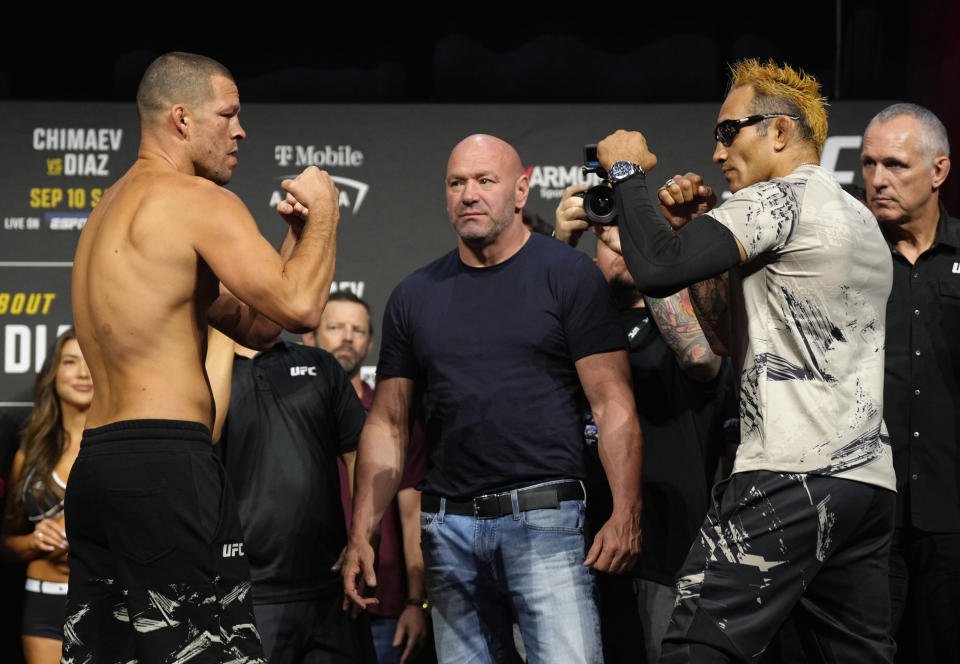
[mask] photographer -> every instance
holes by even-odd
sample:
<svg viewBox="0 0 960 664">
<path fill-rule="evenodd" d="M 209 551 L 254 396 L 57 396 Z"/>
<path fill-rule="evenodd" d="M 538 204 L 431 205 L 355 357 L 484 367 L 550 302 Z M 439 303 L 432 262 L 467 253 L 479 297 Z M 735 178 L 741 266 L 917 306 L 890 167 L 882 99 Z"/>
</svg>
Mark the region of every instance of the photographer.
<svg viewBox="0 0 960 664">
<path fill-rule="evenodd" d="M 675 576 L 696 536 L 708 503 L 708 490 L 714 479 L 722 444 L 721 428 L 723 415 L 720 405 L 728 381 L 720 381 L 721 358 L 712 352 L 699 327 L 685 290 L 666 299 L 643 298 L 626 268 L 622 257 L 598 240 L 596 262 L 610 286 L 628 342 L 634 396 L 645 442 L 643 476 L 643 514 L 644 550 L 633 572 L 635 592 L 621 577 L 602 574 L 596 577 L 605 655 L 608 662 L 634 661 L 641 628 L 648 662 L 655 662 L 676 600 Z M 590 226 L 581 195 L 586 186 L 567 187 L 556 211 L 555 237 L 573 246 Z M 603 522 L 609 514 L 609 490 L 593 444 L 588 449 L 588 517 L 593 522 Z"/>
<path fill-rule="evenodd" d="M 892 272 L 876 222 L 818 163 L 826 133 L 826 115 L 819 84 L 801 71 L 748 59 L 733 66 L 731 89 L 719 113 L 714 157 L 735 195 L 720 206 L 695 175 L 670 178 L 658 193 L 668 224 L 652 205 L 644 174 L 657 164 L 641 133 L 620 131 L 597 144 L 599 161 L 611 176 L 620 217 L 620 238 L 606 228 L 597 233 L 615 245 L 621 238 L 627 265 L 643 292 L 664 295 L 731 269 L 728 289 L 720 279 L 694 288 L 702 323 L 728 345 L 742 370 L 740 382 L 741 441 L 732 477 L 718 485 L 698 543 L 693 546 L 678 580 L 679 601 L 663 644 L 663 661 L 751 661 L 761 654 L 780 625 L 794 610 L 809 654 L 832 661 L 891 662 L 894 646 L 887 633 L 889 610 L 886 570 L 895 501 L 892 461 L 882 415 L 884 313 Z"/>
</svg>

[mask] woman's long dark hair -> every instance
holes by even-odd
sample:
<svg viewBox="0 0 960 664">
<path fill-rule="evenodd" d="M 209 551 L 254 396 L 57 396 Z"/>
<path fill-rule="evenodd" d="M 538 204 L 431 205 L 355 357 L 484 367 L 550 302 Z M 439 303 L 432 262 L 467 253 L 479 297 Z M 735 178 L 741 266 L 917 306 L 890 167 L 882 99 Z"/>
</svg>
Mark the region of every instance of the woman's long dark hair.
<svg viewBox="0 0 960 664">
<path fill-rule="evenodd" d="M 65 344 L 76 337 L 74 329 L 70 328 L 58 337 L 47 355 L 36 380 L 34 395 L 34 406 L 21 435 L 20 449 L 24 454 L 24 462 L 19 475 L 9 498 L 14 501 L 14 513 L 19 518 L 23 518 L 23 491 L 25 482 L 32 474 L 38 478 L 49 478 L 66 447 L 67 439 L 63 428 L 60 398 L 56 391 L 56 379 Z"/>
</svg>

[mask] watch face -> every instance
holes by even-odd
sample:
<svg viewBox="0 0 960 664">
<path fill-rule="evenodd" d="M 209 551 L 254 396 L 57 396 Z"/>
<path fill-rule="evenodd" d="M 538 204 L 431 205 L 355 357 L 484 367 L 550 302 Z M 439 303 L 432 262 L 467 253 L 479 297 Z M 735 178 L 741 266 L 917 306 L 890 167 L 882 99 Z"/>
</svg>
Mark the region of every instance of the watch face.
<svg viewBox="0 0 960 664">
<path fill-rule="evenodd" d="M 609 172 L 609 174 L 613 180 L 617 181 L 622 180 L 630 176 L 634 173 L 634 165 L 625 161 L 618 161 L 613 164 Z"/>
</svg>

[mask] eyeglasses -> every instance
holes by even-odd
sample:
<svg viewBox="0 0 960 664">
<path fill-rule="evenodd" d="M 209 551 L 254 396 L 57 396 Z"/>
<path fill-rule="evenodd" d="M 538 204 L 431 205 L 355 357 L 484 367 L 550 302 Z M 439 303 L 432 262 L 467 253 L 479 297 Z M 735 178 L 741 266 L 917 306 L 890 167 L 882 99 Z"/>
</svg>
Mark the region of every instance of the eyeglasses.
<svg viewBox="0 0 960 664">
<path fill-rule="evenodd" d="M 739 132 L 744 127 L 749 126 L 760 122 L 767 119 L 784 116 L 793 120 L 799 120 L 801 116 L 782 113 L 774 113 L 772 114 L 760 114 L 738 119 L 721 121 L 717 124 L 714 131 L 714 139 L 725 146 L 729 147 Z"/>
</svg>

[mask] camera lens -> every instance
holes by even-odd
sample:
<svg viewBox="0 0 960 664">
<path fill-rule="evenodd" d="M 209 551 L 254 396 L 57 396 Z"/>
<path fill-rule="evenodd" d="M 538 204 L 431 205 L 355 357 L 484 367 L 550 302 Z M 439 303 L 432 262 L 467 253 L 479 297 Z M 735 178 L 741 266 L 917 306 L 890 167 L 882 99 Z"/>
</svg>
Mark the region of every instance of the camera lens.
<svg viewBox="0 0 960 664">
<path fill-rule="evenodd" d="M 613 190 L 609 187 L 605 185 L 598 185 L 588 190 L 584 195 L 584 208 L 587 218 L 592 222 L 604 225 L 609 225 L 615 223 L 616 211 L 616 207 Z"/>
</svg>

